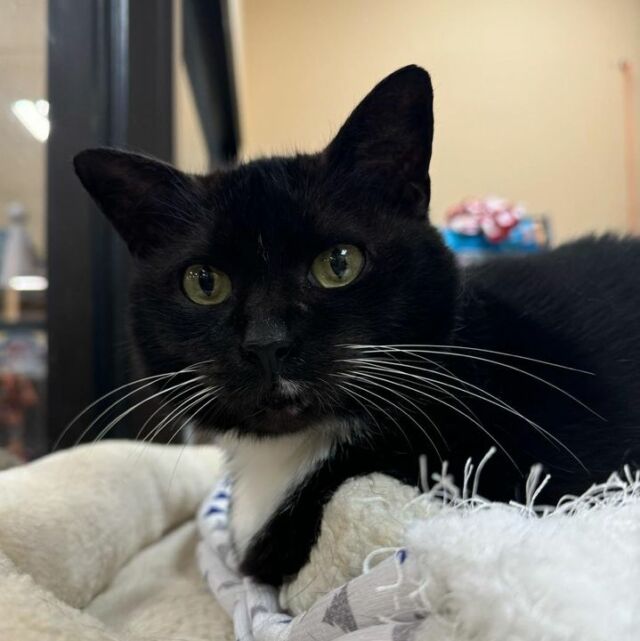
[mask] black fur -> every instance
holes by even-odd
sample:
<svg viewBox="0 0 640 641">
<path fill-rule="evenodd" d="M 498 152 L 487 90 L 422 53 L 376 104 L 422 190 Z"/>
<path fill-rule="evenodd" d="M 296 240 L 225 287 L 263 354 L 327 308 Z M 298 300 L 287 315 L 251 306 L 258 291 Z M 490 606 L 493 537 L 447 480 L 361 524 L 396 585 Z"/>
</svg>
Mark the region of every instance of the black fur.
<svg viewBox="0 0 640 641">
<path fill-rule="evenodd" d="M 554 476 L 545 495 L 550 501 L 567 492 L 578 492 L 625 464 L 640 461 L 640 240 L 609 237 L 584 239 L 542 255 L 500 260 L 460 272 L 426 215 L 430 189 L 427 175 L 433 130 L 431 85 L 427 73 L 411 66 L 389 76 L 363 100 L 329 146 L 320 154 L 260 160 L 204 177 L 189 176 L 147 157 L 111 150 L 88 150 L 75 159 L 77 174 L 131 248 L 137 266 L 131 296 L 132 331 L 150 374 L 175 371 L 212 358 L 200 368 L 210 384 L 224 386 L 219 399 L 200 422 L 220 432 L 234 430 L 267 438 L 317 425 L 320 419 L 334 417 L 348 436 L 332 458 L 299 488 L 254 541 L 243 562 L 244 571 L 275 585 L 304 565 L 318 532 L 323 506 L 342 480 L 373 471 L 384 471 L 412 484 L 418 481 L 418 456 L 425 453 L 431 467 L 439 467 L 438 454 L 417 423 L 427 432 L 458 479 L 467 456 L 479 460 L 496 439 L 502 448 L 483 474 L 482 493 L 497 500 L 517 497 L 530 465 L 541 462 Z M 338 289 L 321 289 L 309 277 L 310 264 L 319 253 L 338 243 L 357 245 L 365 254 L 365 269 L 351 285 Z M 278 374 L 303 386 L 299 400 L 292 401 L 277 391 L 245 348 L 246 332 L 274 331 L 286 334 L 287 353 Z M 339 378 L 361 367 L 348 360 L 363 354 L 348 344 L 448 345 L 443 354 L 425 354 L 437 364 L 406 353 L 369 355 L 404 376 L 387 383 Z M 185 267 L 199 263 L 210 264 L 230 275 L 234 293 L 218 306 L 198 306 L 187 300 L 180 287 Z M 456 348 L 491 349 L 589 371 L 585 374 L 518 358 Z M 337 384 L 346 380 L 366 387 L 367 408 Z M 438 378 L 440 388 L 424 387 L 412 376 L 422 372 Z M 461 392 L 446 387 L 454 375 L 475 386 Z M 474 397 L 480 387 L 494 396 L 494 403 Z M 426 412 L 443 433 L 446 445 L 420 411 Z M 495 405 L 507 402 L 520 416 Z M 567 394 L 590 406 L 592 413 Z M 552 436 L 543 436 L 532 421 Z"/>
</svg>

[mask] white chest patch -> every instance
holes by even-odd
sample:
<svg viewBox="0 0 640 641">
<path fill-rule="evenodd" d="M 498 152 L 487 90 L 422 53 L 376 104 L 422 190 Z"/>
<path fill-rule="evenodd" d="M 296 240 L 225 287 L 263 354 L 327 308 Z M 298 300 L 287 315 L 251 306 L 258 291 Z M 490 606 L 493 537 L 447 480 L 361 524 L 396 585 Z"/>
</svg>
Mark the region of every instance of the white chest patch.
<svg viewBox="0 0 640 641">
<path fill-rule="evenodd" d="M 223 437 L 219 444 L 227 454 L 227 467 L 233 482 L 233 494 L 230 523 L 233 539 L 240 556 L 244 555 L 252 539 L 266 523 L 290 492 L 301 483 L 325 460 L 331 455 L 335 438 L 329 433 L 322 434 L 318 429 L 301 433 L 266 439 L 257 439 L 253 437 Z"/>
</svg>

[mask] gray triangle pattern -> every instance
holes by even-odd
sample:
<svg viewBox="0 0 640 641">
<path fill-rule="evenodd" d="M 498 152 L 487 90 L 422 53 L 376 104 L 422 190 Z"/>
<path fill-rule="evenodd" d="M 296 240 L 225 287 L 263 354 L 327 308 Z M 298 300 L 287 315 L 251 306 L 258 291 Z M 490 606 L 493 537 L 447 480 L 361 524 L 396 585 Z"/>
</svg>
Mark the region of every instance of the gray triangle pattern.
<svg viewBox="0 0 640 641">
<path fill-rule="evenodd" d="M 348 598 L 347 586 L 345 584 L 333 598 L 323 617 L 322 622 L 341 629 L 344 632 L 351 632 L 358 629 Z"/>
</svg>

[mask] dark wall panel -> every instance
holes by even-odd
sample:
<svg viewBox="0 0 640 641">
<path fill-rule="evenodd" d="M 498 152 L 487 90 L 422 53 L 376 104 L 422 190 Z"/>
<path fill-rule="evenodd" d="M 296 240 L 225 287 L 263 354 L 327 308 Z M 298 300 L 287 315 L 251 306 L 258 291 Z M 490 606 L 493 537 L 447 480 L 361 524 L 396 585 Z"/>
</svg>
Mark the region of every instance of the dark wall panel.
<svg viewBox="0 0 640 641">
<path fill-rule="evenodd" d="M 123 244 L 82 189 L 73 172 L 71 163 L 73 156 L 83 148 L 108 145 L 142 150 L 170 161 L 172 156 L 172 0 L 49 0 L 49 35 L 48 90 L 51 107 L 52 130 L 48 146 L 48 247 L 49 275 L 48 310 L 49 349 L 48 432 L 51 445 L 71 419 L 92 401 L 130 379 L 133 367 L 126 329 L 126 313 L 129 260 Z M 61 445 L 73 444 L 87 424 L 86 419 L 70 430 Z M 127 437 L 138 431 L 125 421 L 113 434 Z"/>
</svg>

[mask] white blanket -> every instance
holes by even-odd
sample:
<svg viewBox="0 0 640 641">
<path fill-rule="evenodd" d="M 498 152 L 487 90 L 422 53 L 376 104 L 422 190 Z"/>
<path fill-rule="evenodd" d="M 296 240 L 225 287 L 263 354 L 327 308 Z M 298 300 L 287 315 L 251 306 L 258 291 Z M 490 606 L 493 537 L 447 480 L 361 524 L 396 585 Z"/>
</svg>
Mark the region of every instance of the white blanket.
<svg viewBox="0 0 640 641">
<path fill-rule="evenodd" d="M 527 506 L 496 505 L 472 497 L 471 487 L 460 496 L 450 479 L 437 477 L 435 486 L 424 496 L 388 477 L 376 475 L 346 482 L 326 508 L 319 542 L 299 576 L 268 603 L 276 612 L 285 609 L 305 623 L 309 639 L 459 641 L 537 640 L 623 641 L 640 640 L 640 482 L 637 477 L 617 478 L 541 517 L 532 510 L 537 483 L 530 484 Z M 226 641 L 234 638 L 230 619 L 214 599 L 195 565 L 197 535 L 192 517 L 220 476 L 221 458 L 215 448 L 143 447 L 136 443 L 110 442 L 53 455 L 30 465 L 0 473 L 0 641 L 88 640 L 93 641 Z M 406 550 L 405 556 L 382 551 L 386 548 Z M 246 641 L 255 629 L 239 634 Z"/>
<path fill-rule="evenodd" d="M 580 498 L 568 497 L 553 509 L 534 508 L 536 496 L 542 485 L 538 469 L 533 471 L 527 487 L 527 505 L 491 504 L 475 493 L 471 466 L 461 493 L 448 477 L 435 475 L 436 485 L 422 495 L 385 476 L 375 475 L 345 483 L 325 511 L 321 535 L 308 565 L 280 594 L 280 607 L 274 590 L 234 575 L 235 558 L 228 544 L 226 525 L 227 486 L 222 488 L 204 503 L 200 516 L 201 543 L 199 553 L 201 569 L 214 593 L 234 619 L 237 637 L 252 641 L 410 641 L 463 641 L 530 640 L 631 641 L 640 639 L 640 477 L 627 470 L 625 480 L 615 475 Z M 298 615 L 292 619 L 283 609 Z"/>
<path fill-rule="evenodd" d="M 194 641 L 226 641 L 233 638 L 229 619 L 207 591 L 195 567 L 195 527 L 192 518 L 205 494 L 220 474 L 221 456 L 215 448 L 148 446 L 127 442 L 107 442 L 49 456 L 34 463 L 0 473 L 0 640 L 5 641 L 81 641 L 164 641 L 175 639 Z"/>
</svg>

